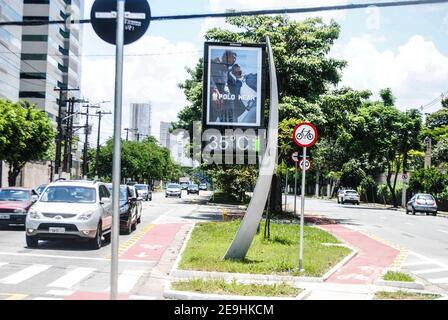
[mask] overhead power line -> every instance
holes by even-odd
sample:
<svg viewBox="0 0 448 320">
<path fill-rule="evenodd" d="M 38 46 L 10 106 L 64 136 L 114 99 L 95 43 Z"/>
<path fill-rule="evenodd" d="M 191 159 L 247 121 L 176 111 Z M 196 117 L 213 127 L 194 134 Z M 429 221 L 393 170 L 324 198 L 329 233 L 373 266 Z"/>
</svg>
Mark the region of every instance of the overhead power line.
<svg viewBox="0 0 448 320">
<path fill-rule="evenodd" d="M 371 7 L 383 8 L 388 7 L 409 6 L 435 4 L 441 4 L 448 3 L 448 0 L 410 0 L 406 1 L 400 1 L 378 2 L 352 4 L 338 5 L 297 8 L 270 9 L 264 10 L 238 11 L 231 11 L 220 13 L 209 13 L 197 14 L 181 15 L 155 16 L 151 17 L 151 21 L 184 20 L 188 19 L 211 18 L 219 18 L 238 17 L 245 16 L 283 14 L 306 13 L 329 11 L 348 10 L 361 9 Z M 0 26 L 14 25 L 29 26 L 33 26 L 53 24 L 63 24 L 67 23 L 76 24 L 92 23 L 90 19 L 81 19 L 68 21 L 64 20 L 55 20 L 51 21 L 45 20 L 19 21 L 0 22 Z"/>
</svg>

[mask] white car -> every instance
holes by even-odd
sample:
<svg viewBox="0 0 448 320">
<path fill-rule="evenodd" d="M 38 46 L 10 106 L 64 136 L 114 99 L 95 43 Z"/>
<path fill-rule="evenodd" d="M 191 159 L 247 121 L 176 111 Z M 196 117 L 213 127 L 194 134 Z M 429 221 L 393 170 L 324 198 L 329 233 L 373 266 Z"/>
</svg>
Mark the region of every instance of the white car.
<svg viewBox="0 0 448 320">
<path fill-rule="evenodd" d="M 342 203 L 343 204 L 347 203 L 351 203 L 359 205 L 360 201 L 360 197 L 357 191 L 353 190 L 343 190 L 338 193 L 338 197 L 337 199 L 338 203 Z"/>
<path fill-rule="evenodd" d="M 172 183 L 168 184 L 166 189 L 165 196 L 166 198 L 171 197 L 177 197 L 181 198 L 181 196 L 182 190 L 180 184 L 175 183 Z"/>
<path fill-rule="evenodd" d="M 112 224 L 112 205 L 110 193 L 106 185 L 100 182 L 82 181 L 60 181 L 51 183 L 47 186 L 37 201 L 30 209 L 27 215 L 25 224 L 26 232 L 26 242 L 28 247 L 38 247 L 38 240 L 67 239 L 86 239 L 92 249 L 100 249 L 103 235 L 109 241 Z"/>
</svg>

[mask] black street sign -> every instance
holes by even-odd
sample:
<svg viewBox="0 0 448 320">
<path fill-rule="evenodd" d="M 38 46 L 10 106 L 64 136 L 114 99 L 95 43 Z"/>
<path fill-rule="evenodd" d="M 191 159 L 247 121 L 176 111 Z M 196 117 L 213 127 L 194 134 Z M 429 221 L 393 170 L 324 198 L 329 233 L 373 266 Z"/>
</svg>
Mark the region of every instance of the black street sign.
<svg viewBox="0 0 448 320">
<path fill-rule="evenodd" d="M 145 33 L 150 25 L 151 15 L 150 7 L 147 0 L 126 0 L 125 5 L 125 19 L 124 44 L 126 45 L 134 42 L 141 38 Z M 115 45 L 116 41 L 117 0 L 95 0 L 91 12 L 91 21 L 93 29 L 100 38 L 109 43 Z"/>
</svg>

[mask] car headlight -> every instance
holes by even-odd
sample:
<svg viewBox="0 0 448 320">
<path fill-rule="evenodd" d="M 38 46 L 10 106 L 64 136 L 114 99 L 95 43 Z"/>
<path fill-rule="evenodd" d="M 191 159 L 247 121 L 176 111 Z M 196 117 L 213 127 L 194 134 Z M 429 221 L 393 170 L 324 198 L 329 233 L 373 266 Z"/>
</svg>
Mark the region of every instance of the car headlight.
<svg viewBox="0 0 448 320">
<path fill-rule="evenodd" d="M 88 220 L 94 215 L 94 211 L 88 211 L 84 213 L 83 213 L 80 215 L 78 217 L 79 220 Z"/>
<path fill-rule="evenodd" d="M 35 210 L 36 209 L 30 209 L 30 211 L 28 213 L 30 218 L 33 219 L 39 219 L 41 218 L 41 214 L 40 212 Z"/>
<path fill-rule="evenodd" d="M 25 214 L 26 212 L 26 210 L 22 208 L 18 208 L 14 210 L 14 213 L 18 213 Z"/>
</svg>

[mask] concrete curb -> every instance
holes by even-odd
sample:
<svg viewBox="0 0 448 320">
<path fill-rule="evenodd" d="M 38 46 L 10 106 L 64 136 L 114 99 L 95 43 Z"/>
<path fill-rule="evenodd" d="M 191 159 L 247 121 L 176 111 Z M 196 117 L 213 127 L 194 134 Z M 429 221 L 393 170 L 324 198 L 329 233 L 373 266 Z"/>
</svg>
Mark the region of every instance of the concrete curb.
<svg viewBox="0 0 448 320">
<path fill-rule="evenodd" d="M 390 281 L 379 279 L 374 282 L 375 285 L 382 286 L 387 286 L 399 288 L 413 289 L 420 290 L 424 290 L 425 286 L 422 284 L 418 282 L 414 282 L 394 281 Z"/>
<path fill-rule="evenodd" d="M 322 276 L 324 282 L 326 280 L 330 277 L 340 269 L 344 266 L 356 256 L 359 252 L 358 250 L 357 250 L 353 247 L 347 244 L 344 246 L 346 247 L 352 250 L 352 251 L 349 255 L 344 258 L 331 269 L 326 273 Z"/>
<path fill-rule="evenodd" d="M 172 276 L 173 272 L 173 271 L 177 270 L 181 260 L 183 254 L 186 249 L 186 248 L 191 237 L 193 231 L 196 225 L 196 223 L 193 223 L 193 225 L 188 232 L 187 236 L 185 238 L 182 246 L 177 257 L 173 266 L 170 272 L 170 277 Z"/>
<path fill-rule="evenodd" d="M 227 295 L 214 294 L 210 293 L 200 293 L 188 291 L 183 291 L 173 290 L 171 287 L 171 282 L 164 287 L 163 297 L 168 299 L 185 300 L 303 300 L 307 298 L 312 291 L 308 289 L 304 289 L 298 296 L 294 297 L 278 297 L 256 296 Z"/>
</svg>

